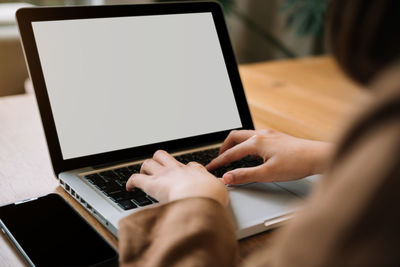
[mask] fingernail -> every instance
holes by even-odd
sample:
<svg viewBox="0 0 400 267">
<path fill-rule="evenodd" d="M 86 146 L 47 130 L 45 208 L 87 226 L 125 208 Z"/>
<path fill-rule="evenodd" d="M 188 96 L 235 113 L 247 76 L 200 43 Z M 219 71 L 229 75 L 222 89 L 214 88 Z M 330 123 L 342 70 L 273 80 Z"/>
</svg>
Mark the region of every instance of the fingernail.
<svg viewBox="0 0 400 267">
<path fill-rule="evenodd" d="M 225 173 L 222 178 L 224 183 L 227 184 L 228 184 L 232 183 L 233 179 L 233 175 L 230 173 Z"/>
</svg>

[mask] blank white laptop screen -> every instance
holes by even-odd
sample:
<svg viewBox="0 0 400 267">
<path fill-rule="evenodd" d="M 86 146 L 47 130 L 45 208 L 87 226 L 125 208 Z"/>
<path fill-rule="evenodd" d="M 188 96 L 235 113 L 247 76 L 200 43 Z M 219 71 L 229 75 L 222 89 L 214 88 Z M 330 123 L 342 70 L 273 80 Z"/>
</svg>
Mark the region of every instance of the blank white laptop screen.
<svg viewBox="0 0 400 267">
<path fill-rule="evenodd" d="M 211 12 L 189 14 L 164 15 L 32 22 L 33 29 L 63 157 L 68 159 L 210 133 L 237 128 L 242 126 Z"/>
</svg>

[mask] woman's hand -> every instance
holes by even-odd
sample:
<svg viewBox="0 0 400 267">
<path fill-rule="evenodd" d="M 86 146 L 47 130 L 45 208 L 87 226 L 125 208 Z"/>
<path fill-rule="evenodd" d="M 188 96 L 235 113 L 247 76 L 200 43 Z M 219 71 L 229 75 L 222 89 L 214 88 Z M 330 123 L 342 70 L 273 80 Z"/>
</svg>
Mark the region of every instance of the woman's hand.
<svg viewBox="0 0 400 267">
<path fill-rule="evenodd" d="M 159 150 L 154 154 L 152 159 L 144 161 L 141 168 L 140 174 L 133 174 L 127 182 L 126 187 L 129 192 L 135 187 L 139 187 L 151 196 L 161 202 L 167 202 L 190 197 L 206 197 L 214 199 L 221 203 L 223 206 L 227 206 L 229 199 L 228 193 L 222 181 L 211 174 L 200 164 L 193 162 L 185 165 L 174 159 L 171 155 L 164 151 Z"/>
<path fill-rule="evenodd" d="M 325 142 L 315 141 L 298 138 L 272 130 L 242 130 L 240 131 L 232 131 L 226 139 L 220 149 L 219 156 L 209 163 L 206 167 L 210 170 L 220 167 L 249 155 L 259 156 L 265 160 L 263 164 L 259 166 L 232 170 L 224 174 L 222 178 L 225 184 L 239 184 L 258 181 L 262 182 L 285 181 L 299 179 L 314 174 L 321 173 L 331 152 L 333 145 Z"/>
</svg>

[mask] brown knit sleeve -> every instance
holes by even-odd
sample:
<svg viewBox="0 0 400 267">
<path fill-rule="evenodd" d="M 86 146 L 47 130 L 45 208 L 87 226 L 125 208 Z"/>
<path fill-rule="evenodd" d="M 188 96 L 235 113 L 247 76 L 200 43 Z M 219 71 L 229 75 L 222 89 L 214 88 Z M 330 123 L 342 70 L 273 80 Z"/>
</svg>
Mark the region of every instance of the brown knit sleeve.
<svg viewBox="0 0 400 267">
<path fill-rule="evenodd" d="M 238 249 L 234 229 L 225 209 L 216 201 L 206 198 L 188 198 L 144 210 L 133 214 L 121 220 L 119 227 L 119 240 L 120 262 L 121 266 L 235 266 L 238 256 Z"/>
</svg>

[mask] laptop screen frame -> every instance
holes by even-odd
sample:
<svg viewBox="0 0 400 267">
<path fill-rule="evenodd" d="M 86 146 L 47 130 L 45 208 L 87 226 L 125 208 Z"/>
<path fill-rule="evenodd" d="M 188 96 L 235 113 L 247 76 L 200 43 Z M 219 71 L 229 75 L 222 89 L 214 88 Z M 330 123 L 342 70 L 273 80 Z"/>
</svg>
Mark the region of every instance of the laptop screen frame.
<svg viewBox="0 0 400 267">
<path fill-rule="evenodd" d="M 182 3 L 166 3 L 131 5 L 92 6 L 25 8 L 19 9 L 16 14 L 20 34 L 26 60 L 34 88 L 41 118 L 54 171 L 56 175 L 65 171 L 115 162 L 129 161 L 151 157 L 156 150 L 163 149 L 170 152 L 213 144 L 222 142 L 231 130 L 254 129 L 253 123 L 243 88 L 221 7 L 217 2 L 186 2 Z M 142 16 L 151 15 L 200 13 L 207 12 L 212 14 L 226 67 L 241 121 L 243 127 L 185 138 L 107 152 L 70 159 L 63 159 L 59 140 L 51 107 L 32 27 L 32 22 L 39 21 L 51 21 L 96 18 Z"/>
</svg>

